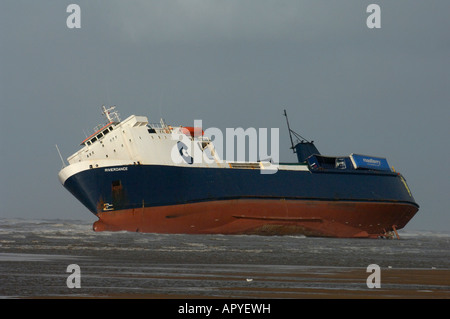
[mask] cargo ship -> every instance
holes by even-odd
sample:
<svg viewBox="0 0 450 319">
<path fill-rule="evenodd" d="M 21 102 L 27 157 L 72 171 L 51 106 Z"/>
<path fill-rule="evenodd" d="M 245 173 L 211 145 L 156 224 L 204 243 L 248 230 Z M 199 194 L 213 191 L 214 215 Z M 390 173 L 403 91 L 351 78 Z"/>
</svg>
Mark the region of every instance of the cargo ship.
<svg viewBox="0 0 450 319">
<path fill-rule="evenodd" d="M 390 167 L 385 158 L 356 154 L 345 156 L 325 156 L 320 153 L 314 143 L 303 138 L 291 129 L 285 112 L 292 151 L 297 155 L 297 163 L 273 163 L 269 161 L 236 161 L 222 160 L 215 149 L 213 142 L 200 128 L 168 125 L 162 119 L 157 123 L 150 123 L 147 117 L 132 115 L 122 121 L 115 107 L 103 108 L 103 113 L 106 118 L 105 124 L 99 125 L 93 134 L 81 142 L 81 149 L 69 157 L 58 174 L 59 179 L 63 186 L 91 212 L 99 219 L 93 223 L 93 231 L 124 231 L 175 234 L 221 234 L 294 235 L 353 238 L 373 238 L 398 236 L 397 230 L 404 228 L 419 209 L 403 176 Z M 209 161 L 197 161 L 193 153 L 208 155 Z"/>
</svg>

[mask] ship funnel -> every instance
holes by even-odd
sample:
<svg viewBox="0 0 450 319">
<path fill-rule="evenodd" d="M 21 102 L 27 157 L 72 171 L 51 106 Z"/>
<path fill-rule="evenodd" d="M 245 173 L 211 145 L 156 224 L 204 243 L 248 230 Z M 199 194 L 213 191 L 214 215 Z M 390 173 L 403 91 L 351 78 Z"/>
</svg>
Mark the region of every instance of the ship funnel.
<svg viewBox="0 0 450 319">
<path fill-rule="evenodd" d="M 320 153 L 316 147 L 313 141 L 309 142 L 310 141 L 302 141 L 296 144 L 294 148 L 296 150 L 294 151 L 297 155 L 298 161 L 300 163 L 305 162 L 308 157 L 312 155 L 320 155 Z"/>
</svg>

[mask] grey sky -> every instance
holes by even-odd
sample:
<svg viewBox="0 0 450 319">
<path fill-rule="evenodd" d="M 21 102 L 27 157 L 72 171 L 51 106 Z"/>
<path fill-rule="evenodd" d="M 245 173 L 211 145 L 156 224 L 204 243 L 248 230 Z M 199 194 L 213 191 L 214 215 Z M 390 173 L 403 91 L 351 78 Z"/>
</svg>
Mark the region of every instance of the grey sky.
<svg viewBox="0 0 450 319">
<path fill-rule="evenodd" d="M 0 53 L 1 155 L 1 200 L 0 217 L 43 218 L 96 219 L 59 184 L 57 176 L 61 163 L 55 148 L 57 143 L 65 158 L 75 152 L 84 136 L 103 120 L 100 111 L 101 105 L 117 105 L 123 119 L 131 114 L 146 115 L 155 123 L 162 117 L 171 124 L 190 126 L 195 119 L 202 119 L 204 127 L 280 128 L 280 160 L 287 162 L 296 159 L 290 150 L 283 109 L 287 109 L 292 128 L 307 138 L 314 140 L 322 154 L 345 155 L 353 152 L 386 157 L 391 165 L 404 174 L 421 209 L 406 229 L 450 230 L 448 207 L 450 171 L 446 163 L 450 160 L 449 142 L 450 100 L 450 23 L 448 17 L 450 1 L 319 1 L 315 0 L 167 1 L 19 1 L 7 0 L 0 3 Z M 81 6 L 81 29 L 68 29 L 66 8 L 71 2 Z M 381 6 L 381 29 L 368 29 L 366 8 L 372 2 Z"/>
</svg>

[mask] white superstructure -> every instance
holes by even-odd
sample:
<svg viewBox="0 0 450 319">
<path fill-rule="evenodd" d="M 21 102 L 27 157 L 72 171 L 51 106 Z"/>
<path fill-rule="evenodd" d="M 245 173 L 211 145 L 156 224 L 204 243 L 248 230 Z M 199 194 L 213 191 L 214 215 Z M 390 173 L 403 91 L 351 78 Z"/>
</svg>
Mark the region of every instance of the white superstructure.
<svg viewBox="0 0 450 319">
<path fill-rule="evenodd" d="M 185 127 L 181 126 L 175 127 L 166 124 L 162 118 L 159 123 L 149 123 L 148 117 L 132 115 L 121 122 L 115 107 L 107 108 L 103 105 L 103 113 L 108 120 L 107 124 L 98 126 L 93 134 L 81 142 L 82 148 L 67 159 L 69 165 L 62 169 L 59 175 L 62 183 L 70 176 L 81 171 L 95 168 L 128 165 L 161 165 L 220 168 L 259 169 L 273 169 L 273 165 L 269 162 L 244 162 L 222 161 L 218 156 L 213 144 L 208 137 L 204 136 L 201 128 Z M 277 165 L 277 169 L 302 170 L 308 169 L 303 166 L 290 166 L 286 167 Z"/>
</svg>

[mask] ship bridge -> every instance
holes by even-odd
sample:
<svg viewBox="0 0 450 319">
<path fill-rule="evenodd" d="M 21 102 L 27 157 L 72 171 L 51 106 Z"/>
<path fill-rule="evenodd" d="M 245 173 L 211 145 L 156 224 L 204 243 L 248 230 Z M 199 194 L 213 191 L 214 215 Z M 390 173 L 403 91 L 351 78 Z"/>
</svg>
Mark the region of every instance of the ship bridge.
<svg viewBox="0 0 450 319">
<path fill-rule="evenodd" d="M 115 125 L 121 122 L 120 121 L 119 113 L 115 109 L 115 105 L 107 109 L 104 105 L 102 114 L 105 115 L 109 122 L 105 125 L 99 124 L 94 130 L 95 132 L 81 142 L 80 145 L 87 146 L 91 145 L 113 130 Z"/>
</svg>

